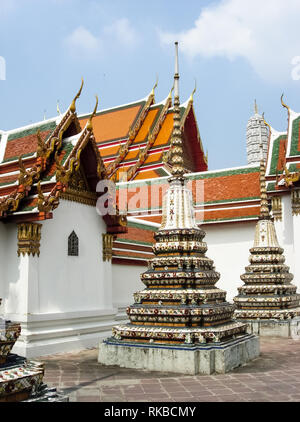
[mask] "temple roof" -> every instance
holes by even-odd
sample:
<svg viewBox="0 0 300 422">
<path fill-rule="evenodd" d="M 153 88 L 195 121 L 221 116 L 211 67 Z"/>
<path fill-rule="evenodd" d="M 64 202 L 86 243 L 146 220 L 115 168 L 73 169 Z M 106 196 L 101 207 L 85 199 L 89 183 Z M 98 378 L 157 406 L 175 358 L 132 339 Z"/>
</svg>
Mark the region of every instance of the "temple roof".
<svg viewBox="0 0 300 422">
<path fill-rule="evenodd" d="M 246 221 L 258 219 L 260 202 L 259 167 L 251 166 L 245 166 L 236 168 L 217 171 L 211 171 L 186 174 L 187 183 L 192 191 L 194 199 L 196 216 L 198 224 L 222 223 L 233 221 Z M 168 185 L 168 177 L 162 177 L 158 179 L 151 179 L 117 184 L 119 209 L 124 211 L 124 206 L 128 207 L 128 215 L 144 221 L 160 224 L 161 218 L 162 201 L 163 195 Z M 126 192 L 129 187 L 130 191 Z"/>
<path fill-rule="evenodd" d="M 146 99 L 133 103 L 98 112 L 94 119 L 94 131 L 97 144 L 107 170 L 108 176 L 117 182 L 123 176 L 130 180 L 144 179 L 169 175 L 165 163 L 169 149 L 173 125 L 173 113 L 171 95 L 158 104 L 154 102 L 153 90 Z M 193 107 L 193 100 L 181 105 L 181 123 L 185 144 L 185 166 L 188 171 L 202 171 L 207 169 L 207 161 L 204 155 L 202 143 L 199 133 Z M 86 122 L 88 115 L 78 116 L 82 127 Z"/>
<path fill-rule="evenodd" d="M 82 87 L 66 112 L 58 118 L 5 133 L 5 141 L 2 132 L 1 145 L 4 159 L 0 165 L 0 216 L 1 220 L 18 222 L 42 220 L 52 218 L 52 212 L 59 204 L 60 197 L 95 206 L 97 199 L 96 186 L 98 181 L 108 177 L 96 143 L 92 125 L 92 121 L 98 102 L 98 98 L 94 111 L 82 129 L 75 110 L 75 101 L 80 94 Z M 117 231 L 123 231 L 124 225 L 118 215 L 105 220 L 108 227 L 108 232 Z"/>
<path fill-rule="evenodd" d="M 269 125 L 269 142 L 266 177 L 267 181 L 267 188 L 268 192 L 275 192 L 284 191 L 289 188 L 288 181 L 285 181 L 287 175 L 291 173 L 298 173 L 300 170 L 300 114 L 290 109 L 286 104 L 282 103 L 287 110 L 288 118 L 287 132 L 279 132 L 277 131 Z"/>
</svg>

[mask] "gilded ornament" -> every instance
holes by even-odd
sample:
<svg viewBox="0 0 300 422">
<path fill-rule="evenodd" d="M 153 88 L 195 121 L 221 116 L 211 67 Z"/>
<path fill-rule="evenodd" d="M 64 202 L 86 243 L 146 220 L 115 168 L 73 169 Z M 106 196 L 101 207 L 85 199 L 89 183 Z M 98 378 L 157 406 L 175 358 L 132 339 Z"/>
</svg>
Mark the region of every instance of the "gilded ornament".
<svg viewBox="0 0 300 422">
<path fill-rule="evenodd" d="M 41 229 L 42 225 L 37 223 L 19 223 L 18 226 L 18 251 L 17 249 L 18 256 L 23 255 L 23 256 L 27 255 L 40 256 L 40 249 Z"/>
<path fill-rule="evenodd" d="M 104 263 L 106 261 L 111 261 L 112 257 L 112 253 L 113 243 L 115 236 L 116 235 L 110 234 L 102 234 L 102 245 L 103 259 Z"/>
<path fill-rule="evenodd" d="M 80 97 L 82 90 L 84 82 L 83 77 L 82 80 L 80 88 L 78 92 L 74 98 L 69 108 L 69 110 L 73 113 L 75 113 L 76 109 L 76 102 L 79 97 Z"/>
</svg>

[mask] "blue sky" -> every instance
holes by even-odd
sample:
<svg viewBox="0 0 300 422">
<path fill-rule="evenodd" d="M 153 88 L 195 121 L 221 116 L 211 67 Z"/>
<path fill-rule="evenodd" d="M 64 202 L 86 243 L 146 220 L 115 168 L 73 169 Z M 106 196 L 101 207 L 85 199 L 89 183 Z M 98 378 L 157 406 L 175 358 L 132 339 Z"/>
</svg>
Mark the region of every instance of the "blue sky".
<svg viewBox="0 0 300 422">
<path fill-rule="evenodd" d="M 0 0 L 0 55 L 6 60 L 6 80 L 0 80 L 0 129 L 6 130 L 25 125 L 43 119 L 45 109 L 47 118 L 56 116 L 56 104 L 59 99 L 61 112 L 68 106 L 84 77 L 85 86 L 77 106 L 79 114 L 93 110 L 95 94 L 99 95 L 99 109 L 108 108 L 143 98 L 150 92 L 158 74 L 159 82 L 156 91 L 156 102 L 166 98 L 173 82 L 174 54 L 173 40 L 179 39 L 180 61 L 180 96 L 183 103 L 189 96 L 197 79 L 197 90 L 194 103 L 199 128 L 204 147 L 209 153 L 209 169 L 227 168 L 246 164 L 246 139 L 245 130 L 248 119 L 253 112 L 253 103 L 256 98 L 260 112 L 264 111 L 266 119 L 276 130 L 285 130 L 287 125 L 287 113 L 280 103 L 280 96 L 284 91 L 286 103 L 296 111 L 300 111 L 300 81 L 297 66 L 300 54 L 300 2 L 296 0 L 232 0 L 216 1 L 138 0 Z"/>
</svg>

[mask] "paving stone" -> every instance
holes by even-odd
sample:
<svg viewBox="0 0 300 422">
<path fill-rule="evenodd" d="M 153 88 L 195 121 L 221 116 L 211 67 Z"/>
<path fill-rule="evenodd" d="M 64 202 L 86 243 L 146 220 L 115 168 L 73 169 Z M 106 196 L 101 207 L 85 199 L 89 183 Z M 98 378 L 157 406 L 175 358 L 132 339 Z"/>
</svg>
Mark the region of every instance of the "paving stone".
<svg viewBox="0 0 300 422">
<path fill-rule="evenodd" d="M 115 367 L 106 367 L 97 363 L 97 349 L 90 349 L 78 352 L 52 355 L 35 359 L 45 362 L 45 380 L 49 386 L 53 386 L 68 393 L 70 401 L 99 401 L 115 402 L 132 401 L 165 402 L 187 401 L 208 402 L 279 401 L 300 402 L 300 342 L 289 339 L 270 338 L 261 338 L 261 356 L 243 367 L 238 368 L 228 374 L 188 376 L 155 372 L 133 370 Z"/>
</svg>

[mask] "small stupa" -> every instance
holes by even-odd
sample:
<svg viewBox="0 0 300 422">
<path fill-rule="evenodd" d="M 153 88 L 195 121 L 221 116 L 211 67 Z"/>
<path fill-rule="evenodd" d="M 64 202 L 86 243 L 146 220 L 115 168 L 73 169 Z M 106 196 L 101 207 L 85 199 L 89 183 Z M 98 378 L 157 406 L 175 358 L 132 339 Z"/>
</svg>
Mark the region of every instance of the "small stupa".
<svg viewBox="0 0 300 422">
<path fill-rule="evenodd" d="M 148 262 L 148 270 L 141 275 L 142 282 L 146 285 L 146 289 L 134 294 L 135 303 L 126 310 L 131 323 L 114 326 L 112 332 L 112 337 L 99 344 L 99 362 L 106 365 L 118 365 L 123 367 L 192 374 L 223 373 L 243 364 L 259 355 L 259 337 L 245 333 L 248 325 L 232 320 L 234 306 L 226 301 L 226 292 L 214 286 L 221 276 L 215 269 L 213 261 L 205 256 L 207 246 L 203 239 L 206 233 L 196 225 L 192 194 L 185 184 L 182 141 L 180 126 L 179 78 L 178 67 L 178 43 L 176 43 L 176 56 L 174 90 L 174 118 L 170 158 L 171 176 L 168 181 L 169 187 L 163 199 L 162 222 L 154 237 L 156 241 L 153 250 L 155 257 Z"/>
<path fill-rule="evenodd" d="M 21 332 L 21 327 L 19 323 L 13 323 L 0 317 L 0 402 L 17 402 L 21 401 L 30 402 L 63 402 L 68 401 L 68 397 L 58 393 L 55 388 L 49 388 L 43 383 L 44 367 L 42 363 L 32 361 L 28 361 L 24 358 L 10 353 Z"/>
<path fill-rule="evenodd" d="M 269 211 L 267 197 L 264 160 L 262 159 L 260 163 L 260 187 L 261 195 L 260 218 L 256 225 L 254 245 L 250 250 L 249 264 L 245 269 L 247 272 L 240 276 L 245 285 L 238 288 L 238 295 L 233 299 L 237 309 L 235 310 L 234 317 L 239 321 L 243 321 L 249 323 L 249 332 L 262 335 L 289 337 L 296 337 L 300 327 L 300 295 L 296 293 L 297 287 L 291 283 L 293 276 L 289 271 L 289 267 L 285 264 L 284 249 L 279 246 L 274 223 Z"/>
</svg>

